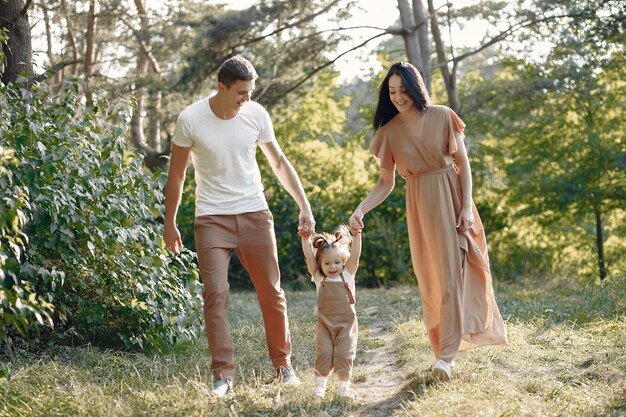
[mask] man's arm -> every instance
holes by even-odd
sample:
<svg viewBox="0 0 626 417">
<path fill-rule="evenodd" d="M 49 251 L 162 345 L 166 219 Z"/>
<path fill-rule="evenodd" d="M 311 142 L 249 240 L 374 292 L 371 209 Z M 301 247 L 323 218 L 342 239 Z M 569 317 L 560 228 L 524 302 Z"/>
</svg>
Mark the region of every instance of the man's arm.
<svg viewBox="0 0 626 417">
<path fill-rule="evenodd" d="M 164 232 L 164 240 L 167 248 L 177 254 L 183 246 L 180 234 L 176 224 L 176 217 L 182 194 L 188 160 L 191 148 L 172 145 L 168 175 L 165 193 L 165 209 Z"/>
<path fill-rule="evenodd" d="M 268 160 L 271 166 L 273 171 L 283 187 L 285 188 L 294 199 L 300 210 L 298 229 L 298 234 L 303 237 L 308 237 L 315 231 L 315 222 L 309 202 L 306 196 L 301 182 L 295 170 L 289 160 L 287 159 L 279 145 L 275 140 L 269 142 L 259 142 L 259 146 Z"/>
</svg>

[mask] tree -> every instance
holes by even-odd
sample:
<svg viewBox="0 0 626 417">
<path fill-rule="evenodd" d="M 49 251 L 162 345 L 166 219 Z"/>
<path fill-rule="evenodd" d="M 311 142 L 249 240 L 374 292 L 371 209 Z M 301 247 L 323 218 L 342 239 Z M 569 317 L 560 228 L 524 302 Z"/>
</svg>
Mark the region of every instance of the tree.
<svg viewBox="0 0 626 417">
<path fill-rule="evenodd" d="M 5 61 L 0 76 L 0 81 L 6 84 L 15 82 L 21 72 L 30 75 L 32 71 L 31 54 L 31 35 L 28 14 L 32 1 L 28 0 L 25 3 L 21 0 L 2 0 L 0 3 L 0 31 L 6 30 L 7 40 L 2 46 Z"/>
<path fill-rule="evenodd" d="M 473 95 L 489 103 L 472 114 L 471 121 L 474 133 L 486 135 L 480 144 L 481 158 L 475 166 L 478 171 L 487 169 L 489 181 L 480 187 L 495 190 L 492 201 L 508 213 L 500 230 L 507 236 L 515 229 L 521 242 L 513 242 L 512 246 L 535 246 L 544 260 L 554 253 L 555 266 L 573 265 L 577 273 L 590 274 L 589 266 L 594 252 L 598 278 L 603 281 L 611 271 L 618 271 L 626 262 L 626 246 L 619 238 L 619 229 L 626 215 L 626 148 L 623 137 L 625 115 L 623 101 L 626 94 L 624 54 L 599 42 L 589 43 L 582 34 L 573 32 L 570 37 L 562 37 L 560 45 L 540 64 L 513 59 L 504 62 L 495 74 L 483 80 L 484 88 L 477 88 Z"/>
</svg>

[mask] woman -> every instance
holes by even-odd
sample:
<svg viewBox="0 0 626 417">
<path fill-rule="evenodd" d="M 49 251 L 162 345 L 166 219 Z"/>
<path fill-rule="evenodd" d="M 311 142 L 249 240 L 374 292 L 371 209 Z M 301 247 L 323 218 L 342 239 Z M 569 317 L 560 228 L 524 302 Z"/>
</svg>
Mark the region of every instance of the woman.
<svg viewBox="0 0 626 417">
<path fill-rule="evenodd" d="M 412 263 L 417 279 L 423 304 L 423 318 L 436 359 L 433 371 L 434 378 L 445 381 L 451 377 L 451 365 L 459 350 L 469 347 L 507 343 L 506 331 L 494 296 L 484 229 L 472 198 L 471 171 L 463 139 L 465 123 L 447 106 L 433 105 L 420 75 L 413 65 L 402 61 L 392 65 L 381 86 L 374 122 L 375 134 L 369 149 L 378 158 L 380 167 L 379 180 L 369 194 L 356 208 L 349 221 L 350 228 L 356 233 L 364 227 L 363 216 L 383 202 L 393 189 L 395 180 L 395 168 L 406 180 L 406 208 Z"/>
</svg>

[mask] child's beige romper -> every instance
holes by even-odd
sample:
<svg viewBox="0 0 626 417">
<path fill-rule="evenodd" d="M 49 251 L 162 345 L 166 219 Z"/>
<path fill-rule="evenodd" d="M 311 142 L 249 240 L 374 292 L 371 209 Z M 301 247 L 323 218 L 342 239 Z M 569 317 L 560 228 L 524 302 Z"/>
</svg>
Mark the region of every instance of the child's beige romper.
<svg viewBox="0 0 626 417">
<path fill-rule="evenodd" d="M 324 276 L 318 288 L 318 304 L 316 338 L 316 350 L 315 375 L 327 377 L 333 369 L 340 380 L 349 380 L 351 376 L 353 363 L 356 352 L 358 329 L 358 325 L 355 308 L 355 298 L 344 276 L 351 278 L 348 272 L 344 269 L 340 275 L 342 282 L 328 282 Z"/>
</svg>

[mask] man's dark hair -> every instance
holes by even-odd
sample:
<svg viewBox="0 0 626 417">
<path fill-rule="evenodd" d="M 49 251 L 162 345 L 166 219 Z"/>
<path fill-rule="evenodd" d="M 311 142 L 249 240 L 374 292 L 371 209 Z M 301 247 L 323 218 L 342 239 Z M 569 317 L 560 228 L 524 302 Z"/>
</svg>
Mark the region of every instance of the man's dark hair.
<svg viewBox="0 0 626 417">
<path fill-rule="evenodd" d="M 218 82 L 222 83 L 227 87 L 229 87 L 237 81 L 241 80 L 246 81 L 257 80 L 258 75 L 252 64 L 246 59 L 240 55 L 236 55 L 225 61 L 221 66 L 218 72 Z"/>
<path fill-rule="evenodd" d="M 389 96 L 389 80 L 391 76 L 396 75 L 400 76 L 403 85 L 407 93 L 412 99 L 418 111 L 422 112 L 432 104 L 428 91 L 420 74 L 416 67 L 409 63 L 400 61 L 393 64 L 390 68 L 380 87 L 379 98 L 373 124 L 375 130 L 381 127 L 398 114 L 398 111 L 392 102 Z"/>
</svg>

